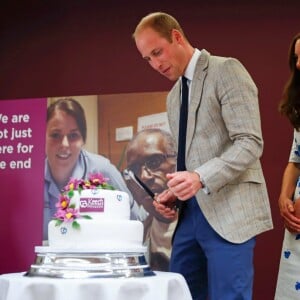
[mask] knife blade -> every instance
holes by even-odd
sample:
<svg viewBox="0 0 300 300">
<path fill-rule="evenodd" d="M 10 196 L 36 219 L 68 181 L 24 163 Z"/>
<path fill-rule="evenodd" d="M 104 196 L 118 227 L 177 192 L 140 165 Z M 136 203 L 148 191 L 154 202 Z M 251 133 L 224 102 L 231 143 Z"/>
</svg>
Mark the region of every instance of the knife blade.
<svg viewBox="0 0 300 300">
<path fill-rule="evenodd" d="M 147 185 L 133 172 L 130 170 L 126 170 L 128 169 L 124 170 L 125 175 L 127 175 L 139 185 L 151 198 L 155 200 L 155 195 Z"/>
</svg>

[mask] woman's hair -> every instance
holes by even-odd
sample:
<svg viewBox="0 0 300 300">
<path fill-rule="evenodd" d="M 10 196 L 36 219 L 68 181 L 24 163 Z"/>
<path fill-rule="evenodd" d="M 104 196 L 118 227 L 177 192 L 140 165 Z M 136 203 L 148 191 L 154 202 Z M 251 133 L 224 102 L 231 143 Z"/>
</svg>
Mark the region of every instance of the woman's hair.
<svg viewBox="0 0 300 300">
<path fill-rule="evenodd" d="M 294 36 L 294 37 L 290 45 L 288 56 L 289 67 L 291 72 L 290 76 L 284 88 L 283 93 L 282 99 L 279 105 L 279 111 L 288 118 L 290 122 L 297 131 L 300 130 L 300 70 L 298 70 L 296 66 L 297 58 L 295 55 L 295 46 L 296 42 L 300 39 L 300 32 Z"/>
<path fill-rule="evenodd" d="M 151 28 L 171 43 L 172 41 L 172 30 L 174 29 L 178 30 L 185 38 L 185 35 L 180 25 L 176 19 L 172 16 L 168 14 L 161 12 L 155 12 L 150 14 L 149 14 L 142 19 L 137 26 L 133 34 L 133 38 L 135 39 L 136 35 L 142 30 L 149 27 Z"/>
<path fill-rule="evenodd" d="M 74 118 L 78 126 L 80 132 L 82 136 L 84 142 L 86 142 L 87 132 L 87 128 L 85 115 L 84 110 L 80 104 L 75 100 L 71 98 L 61 98 L 54 102 L 48 107 L 47 112 L 47 122 L 52 118 L 56 110 L 60 110 L 63 111 Z"/>
</svg>

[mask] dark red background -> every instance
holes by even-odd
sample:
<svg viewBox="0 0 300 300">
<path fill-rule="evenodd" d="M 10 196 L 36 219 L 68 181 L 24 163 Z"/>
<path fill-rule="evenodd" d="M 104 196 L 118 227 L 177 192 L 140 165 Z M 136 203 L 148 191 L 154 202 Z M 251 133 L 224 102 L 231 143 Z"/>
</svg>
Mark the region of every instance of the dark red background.
<svg viewBox="0 0 300 300">
<path fill-rule="evenodd" d="M 262 161 L 272 206 L 275 229 L 258 237 L 255 258 L 256 272 L 255 276 L 254 299 L 273 299 L 277 275 L 283 232 L 282 222 L 277 207 L 277 201 L 280 189 L 282 173 L 287 161 L 292 138 L 292 129 L 287 120 L 280 116 L 277 109 L 283 86 L 288 77 L 287 56 L 288 47 L 292 38 L 300 29 L 299 13 L 300 9 L 300 1 L 260 1 L 256 0 L 232 1 L 197 1 L 187 0 L 183 3 L 175 1 L 118 1 L 112 0 L 105 4 L 100 1 L 63 1 L 59 4 L 55 1 L 38 1 L 9 2 L 0 6 L 0 99 L 29 98 L 51 96 L 100 94 L 157 91 L 166 91 L 173 85 L 154 71 L 140 57 L 131 38 L 135 25 L 145 13 L 161 10 L 171 13 L 179 20 L 192 44 L 200 49 L 205 48 L 213 54 L 236 57 L 246 66 L 256 82 L 260 92 L 260 103 L 265 149 Z"/>
</svg>

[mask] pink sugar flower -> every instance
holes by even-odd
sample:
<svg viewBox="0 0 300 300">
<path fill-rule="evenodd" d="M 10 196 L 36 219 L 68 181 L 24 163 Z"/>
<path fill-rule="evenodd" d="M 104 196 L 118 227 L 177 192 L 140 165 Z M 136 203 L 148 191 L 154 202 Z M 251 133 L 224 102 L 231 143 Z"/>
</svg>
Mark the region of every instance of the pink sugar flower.
<svg viewBox="0 0 300 300">
<path fill-rule="evenodd" d="M 77 179 L 71 178 L 67 185 L 64 188 L 65 191 L 72 191 L 77 190 L 82 181 L 83 180 L 79 180 Z"/>
<path fill-rule="evenodd" d="M 75 220 L 75 219 L 79 217 L 79 213 L 78 209 L 72 208 L 68 208 L 63 210 L 61 209 L 59 209 L 54 216 L 57 219 L 66 222 L 71 222 Z"/>
<path fill-rule="evenodd" d="M 85 180 L 82 185 L 82 189 L 90 189 L 91 185 L 91 183 L 87 180 Z"/>
<path fill-rule="evenodd" d="M 64 210 L 68 208 L 70 203 L 70 198 L 66 195 L 61 194 L 59 197 L 59 201 L 56 203 L 56 207 L 59 209 Z"/>
<path fill-rule="evenodd" d="M 64 219 L 65 222 L 71 222 L 80 216 L 78 209 L 72 208 L 67 208 L 65 212 Z"/>
<path fill-rule="evenodd" d="M 97 186 L 107 183 L 108 179 L 103 176 L 103 174 L 99 173 L 93 173 L 89 174 L 89 180 L 93 186 Z"/>
<path fill-rule="evenodd" d="M 67 210 L 62 209 L 58 209 L 54 215 L 54 218 L 60 220 L 62 220 L 63 221 L 65 217 L 66 211 Z"/>
</svg>

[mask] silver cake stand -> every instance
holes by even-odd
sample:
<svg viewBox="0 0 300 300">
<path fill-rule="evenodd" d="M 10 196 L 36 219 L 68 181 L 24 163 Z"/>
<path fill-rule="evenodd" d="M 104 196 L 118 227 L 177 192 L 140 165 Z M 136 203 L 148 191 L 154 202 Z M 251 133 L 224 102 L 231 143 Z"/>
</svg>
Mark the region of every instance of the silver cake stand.
<svg viewBox="0 0 300 300">
<path fill-rule="evenodd" d="M 153 276 L 155 274 L 150 268 L 145 258 L 144 252 L 115 252 L 101 253 L 91 251 L 89 252 L 69 251 L 68 252 L 51 249 L 51 252 L 48 247 L 36 247 L 36 256 L 34 264 L 32 264 L 29 270 L 25 275 L 30 277 L 37 276 L 57 278 L 71 278 L 75 279 L 82 278 L 101 278 L 136 277 Z"/>
</svg>

